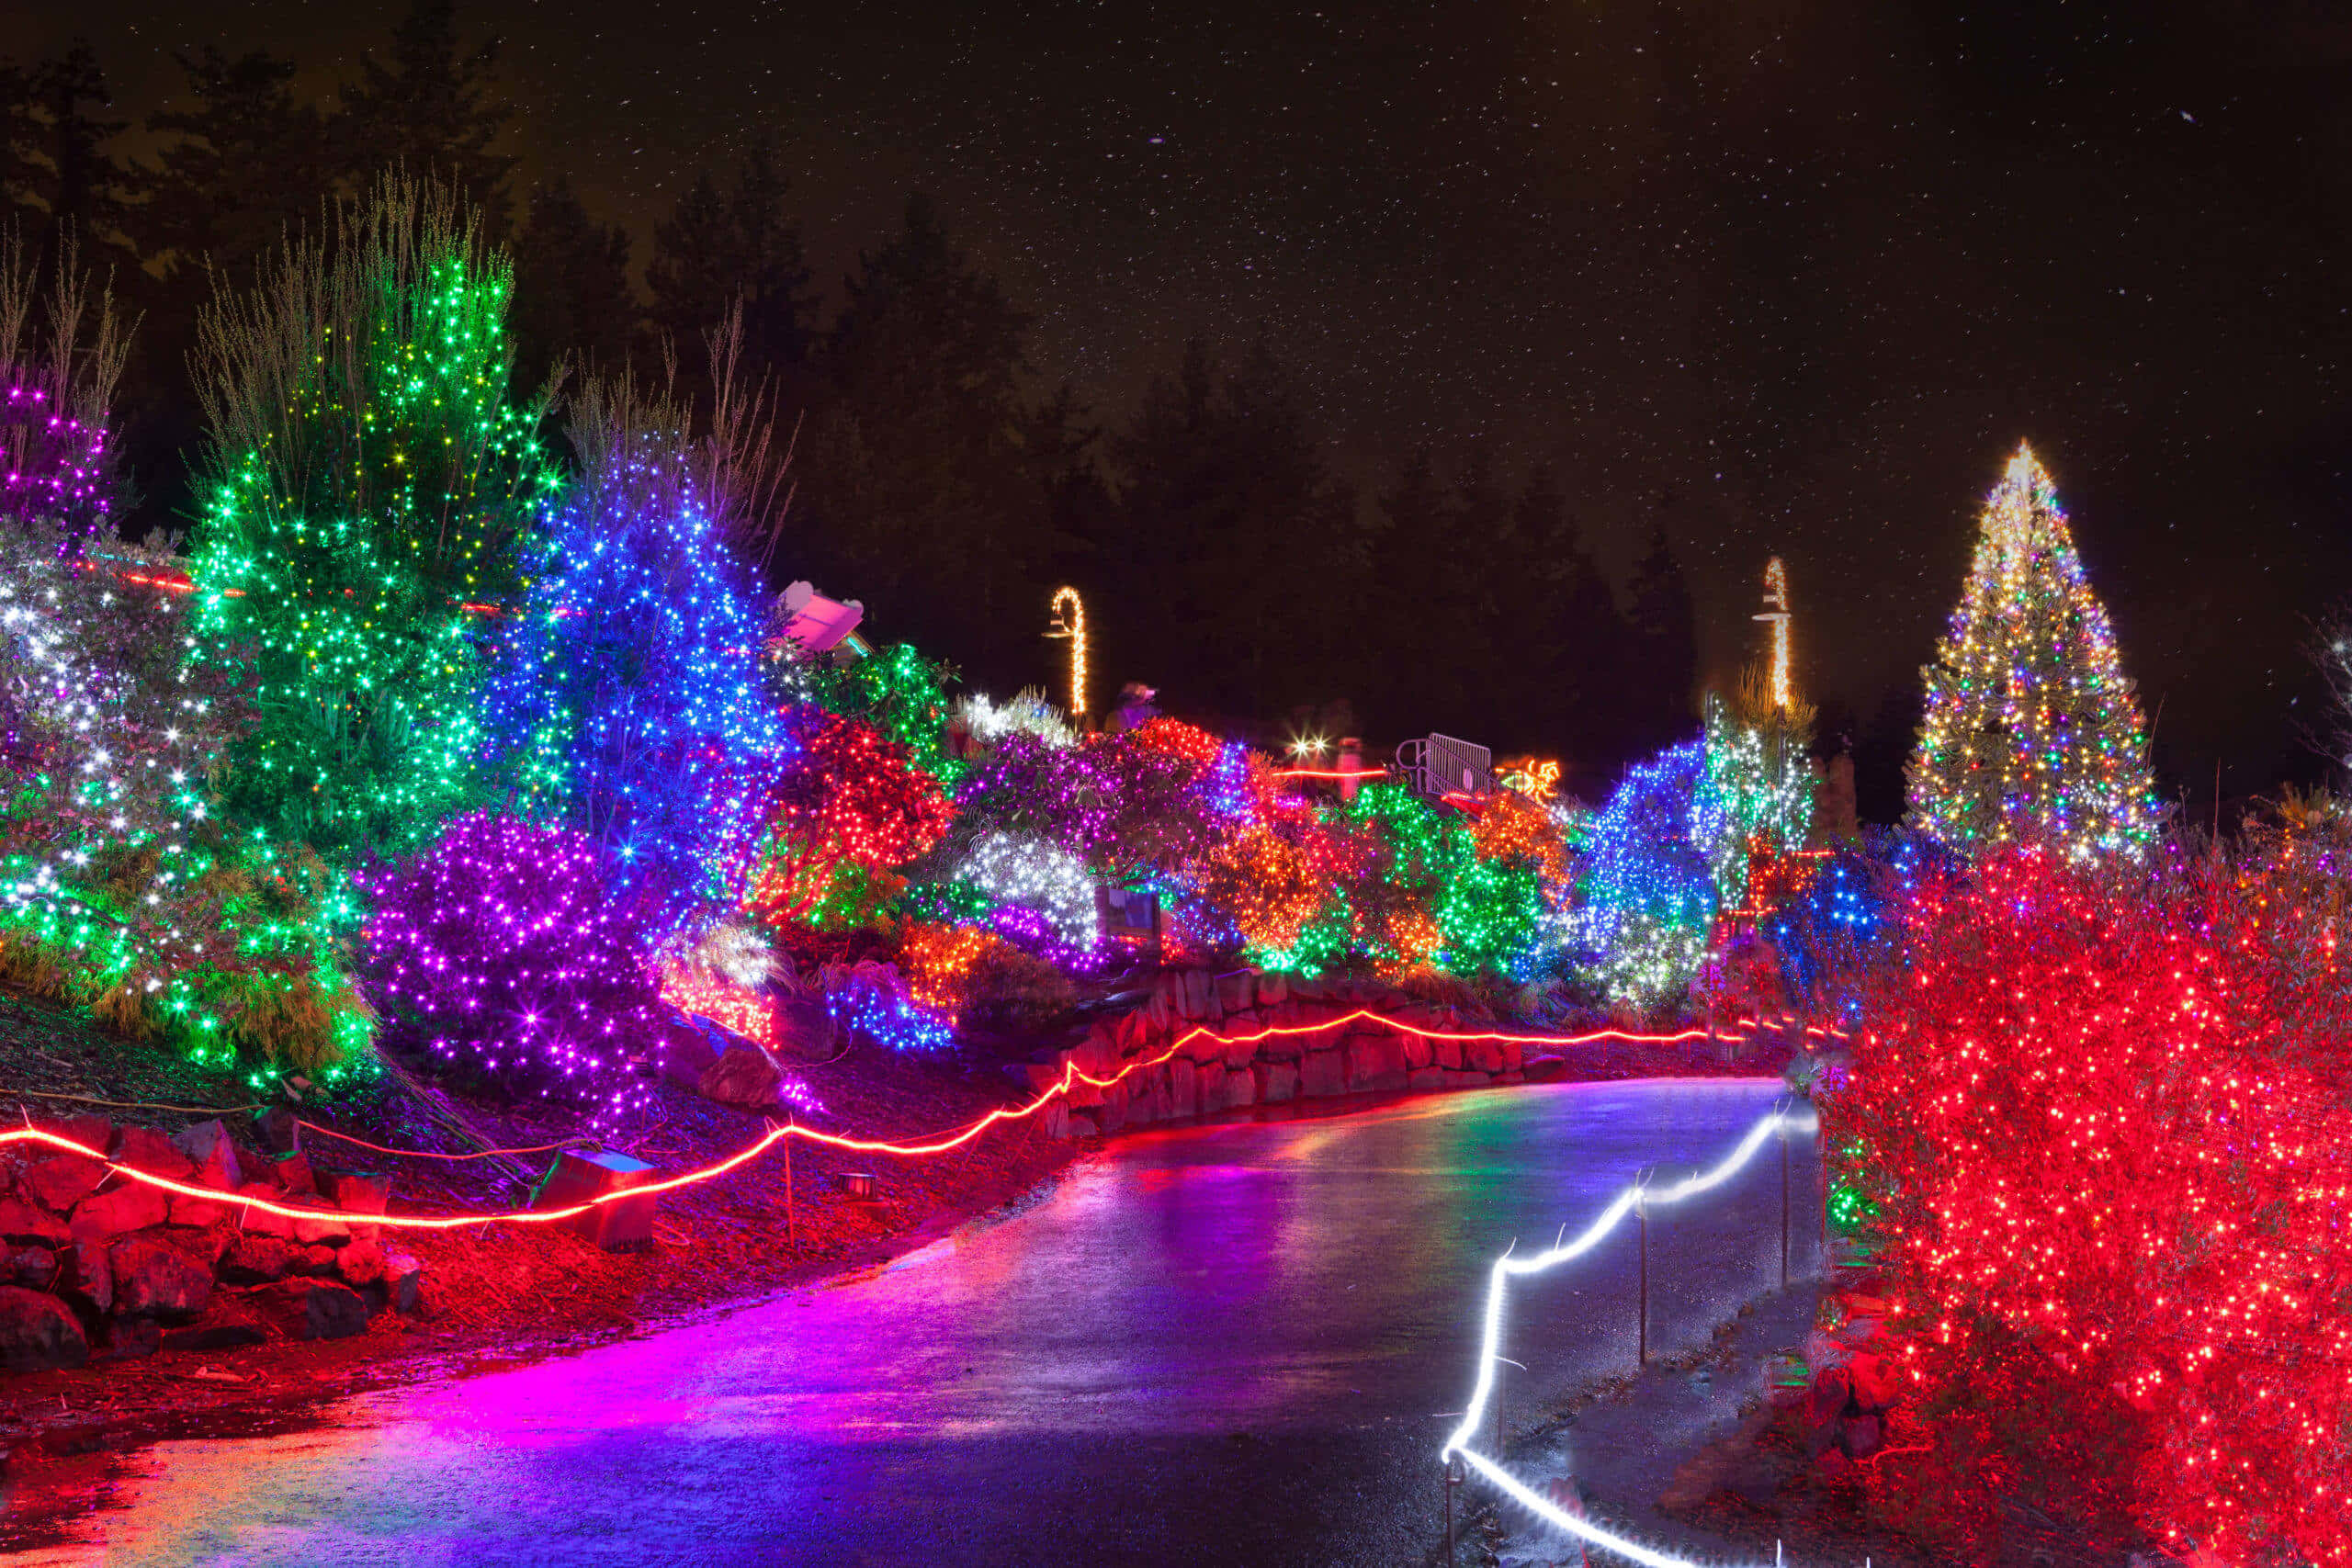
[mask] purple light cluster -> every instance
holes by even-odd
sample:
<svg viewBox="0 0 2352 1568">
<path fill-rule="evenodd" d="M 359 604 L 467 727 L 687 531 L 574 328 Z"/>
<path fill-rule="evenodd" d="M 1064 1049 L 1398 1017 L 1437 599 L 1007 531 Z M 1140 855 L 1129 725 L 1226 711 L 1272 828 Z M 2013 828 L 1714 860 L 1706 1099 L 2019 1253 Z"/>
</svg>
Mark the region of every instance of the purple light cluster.
<svg viewBox="0 0 2352 1568">
<path fill-rule="evenodd" d="M 89 423 L 56 410 L 47 390 L 17 380 L 0 397 L 0 517 L 20 524 L 38 516 L 63 523 L 66 541 L 62 553 L 72 554 L 107 528 L 110 509 L 105 485 L 107 438 L 104 425 Z"/>
<path fill-rule="evenodd" d="M 363 968 L 369 989 L 390 1019 L 439 1058 L 522 1097 L 590 1106 L 604 1122 L 642 1107 L 649 1098 L 629 1060 L 659 1038 L 657 991 L 639 963 L 639 937 L 607 897 L 594 840 L 577 830 L 480 811 L 453 820 L 434 845 L 409 860 L 363 872 L 356 880 L 374 908 L 363 932 Z"/>
</svg>

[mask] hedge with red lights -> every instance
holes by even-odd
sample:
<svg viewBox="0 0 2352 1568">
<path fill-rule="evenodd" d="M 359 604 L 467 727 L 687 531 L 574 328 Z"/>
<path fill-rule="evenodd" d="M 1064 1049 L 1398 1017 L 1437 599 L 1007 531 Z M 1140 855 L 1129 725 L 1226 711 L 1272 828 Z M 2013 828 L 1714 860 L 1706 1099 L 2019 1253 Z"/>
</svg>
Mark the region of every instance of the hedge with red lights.
<svg viewBox="0 0 2352 1568">
<path fill-rule="evenodd" d="M 2351 1563 L 2352 1409 L 2352 1110 L 2346 1096 L 2352 999 L 2335 954 L 2346 852 L 2289 839 L 2254 845 L 2241 860 L 2085 872 L 2037 852 L 2012 853 L 1918 889 L 1905 918 L 1908 964 L 1875 999 L 1851 1085 L 1829 1105 L 1831 1134 L 1882 1211 L 1903 1306 L 1894 1355 L 1911 1392 L 1883 1457 L 1865 1468 L 1874 1504 L 1886 1517 L 1970 1558 L 1996 1549 L 2003 1497 L 2068 1517 L 2109 1547 L 2143 1529 L 2177 1552 L 2198 1546 L 2236 1563 L 2276 1552 L 2319 1563 Z"/>
</svg>

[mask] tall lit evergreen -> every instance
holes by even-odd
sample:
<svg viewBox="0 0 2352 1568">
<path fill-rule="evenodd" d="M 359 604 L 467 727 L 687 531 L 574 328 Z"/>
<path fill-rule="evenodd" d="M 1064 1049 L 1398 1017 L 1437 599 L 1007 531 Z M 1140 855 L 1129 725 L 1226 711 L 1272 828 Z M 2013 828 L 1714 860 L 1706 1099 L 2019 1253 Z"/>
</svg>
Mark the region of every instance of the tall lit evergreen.
<svg viewBox="0 0 2352 1568">
<path fill-rule="evenodd" d="M 413 844 L 466 799 L 481 739 L 476 698 L 492 626 L 518 597 L 520 547 L 556 483 L 535 437 L 536 413 L 508 400 L 507 264 L 482 243 L 477 220 L 447 188 L 389 178 L 340 209 L 333 237 L 294 239 L 265 268 L 254 292 L 219 296 L 201 321 L 200 380 L 210 441 L 202 517 L 192 554 L 201 626 L 220 656 L 252 662 L 262 721 L 233 759 L 231 801 L 243 813 L 336 857 Z"/>
<path fill-rule="evenodd" d="M 2022 444 L 1986 504 L 1971 575 L 1934 662 L 1926 668 L 1926 711 L 1908 773 L 1912 823 L 1966 852 L 2013 840 L 2050 842 L 2072 857 L 2138 852 L 2155 833 L 2156 812 L 2142 716 L 2132 682 L 2123 675 L 2109 621 L 2088 585 L 2049 474 Z"/>
</svg>

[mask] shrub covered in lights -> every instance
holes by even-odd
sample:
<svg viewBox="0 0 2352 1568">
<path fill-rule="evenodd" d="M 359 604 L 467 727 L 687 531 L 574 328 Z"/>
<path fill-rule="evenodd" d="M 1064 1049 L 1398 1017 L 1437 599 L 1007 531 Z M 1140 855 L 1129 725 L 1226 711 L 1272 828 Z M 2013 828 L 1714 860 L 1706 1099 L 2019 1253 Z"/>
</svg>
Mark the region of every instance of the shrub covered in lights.
<svg viewBox="0 0 2352 1568">
<path fill-rule="evenodd" d="M 361 947 L 365 974 L 398 1033 L 459 1074 L 520 1096 L 592 1108 L 606 1120 L 634 1108 L 645 1096 L 628 1064 L 654 1038 L 657 998 L 644 963 L 644 938 L 606 895 L 595 843 L 578 829 L 474 812 L 453 820 L 432 845 L 407 860 L 368 868 L 356 879 L 371 905 Z"/>
<path fill-rule="evenodd" d="M 447 189 L 389 178 L 339 211 L 336 235 L 290 240 L 249 295 L 223 291 L 201 319 L 198 388 L 207 412 L 208 454 L 191 560 L 201 631 L 214 658 L 252 675 L 260 721 L 234 748 L 230 802 L 244 818 L 344 864 L 428 842 L 440 820 L 469 799 L 484 739 L 479 697 L 486 662 L 484 618 L 515 603 L 524 543 L 558 481 L 533 434 L 537 413 L 508 402 L 507 269 Z"/>
<path fill-rule="evenodd" d="M 910 766 L 903 750 L 865 722 L 804 708 L 794 718 L 796 747 L 791 760 L 770 786 L 762 806 L 766 829 L 756 847 L 745 898 L 747 908 L 774 931 L 808 920 L 833 901 L 859 890 L 865 875 L 908 863 L 934 845 L 952 822 L 956 810 L 934 778 Z"/>
<path fill-rule="evenodd" d="M 488 725 L 501 771 L 514 781 L 522 808 L 576 827 L 595 844 L 608 883 L 633 926 L 660 942 L 733 903 L 720 886 L 722 869 L 742 863 L 759 829 L 759 794 L 792 750 L 786 727 L 765 696 L 756 662 L 763 611 L 691 482 L 671 425 L 648 419 L 625 383 L 592 383 L 572 421 L 571 436 L 585 470 L 532 550 L 532 581 L 489 693 Z"/>
<path fill-rule="evenodd" d="M 1928 879 L 1901 912 L 1902 963 L 1873 995 L 1850 1086 L 1826 1107 L 1858 1201 L 1881 1205 L 1905 1305 L 1894 1353 L 1912 1395 L 1868 1484 L 1882 1513 L 1962 1561 L 1990 1557 L 2002 1534 L 1996 1500 L 2018 1495 L 2117 1551 L 2144 1529 L 2171 1554 L 2229 1562 L 2352 1562 L 2343 1500 L 2351 1485 L 2352 1344 L 2352 1201 L 2340 1154 L 2351 1139 L 2352 996 L 2340 969 L 2351 839 L 2334 829 L 2153 869 L 2067 865 L 2057 845 L 1987 855 L 1968 879 Z"/>
</svg>

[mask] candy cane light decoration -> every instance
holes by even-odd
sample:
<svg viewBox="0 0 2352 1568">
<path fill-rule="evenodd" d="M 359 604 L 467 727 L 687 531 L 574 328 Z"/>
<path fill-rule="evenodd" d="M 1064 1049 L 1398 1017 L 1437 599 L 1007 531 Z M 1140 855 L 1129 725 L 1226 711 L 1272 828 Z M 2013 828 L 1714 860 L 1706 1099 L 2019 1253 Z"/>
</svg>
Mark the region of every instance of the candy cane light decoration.
<svg viewBox="0 0 2352 1568">
<path fill-rule="evenodd" d="M 1045 635 L 1050 638 L 1067 638 L 1071 641 L 1069 712 L 1074 719 L 1086 714 L 1087 637 L 1082 602 L 1077 589 L 1066 585 L 1056 592 L 1049 605 L 1055 621 Z"/>
</svg>

